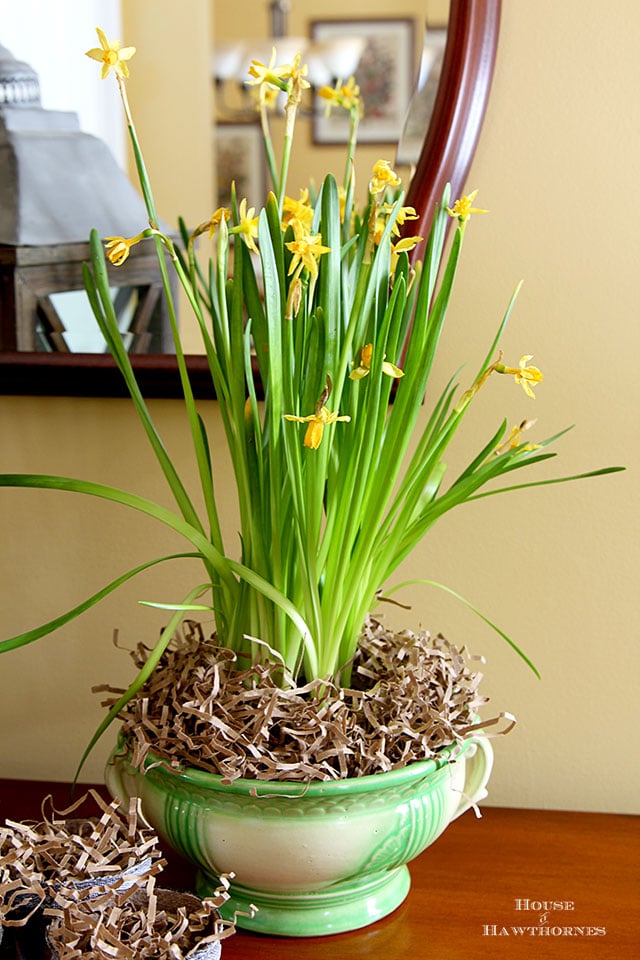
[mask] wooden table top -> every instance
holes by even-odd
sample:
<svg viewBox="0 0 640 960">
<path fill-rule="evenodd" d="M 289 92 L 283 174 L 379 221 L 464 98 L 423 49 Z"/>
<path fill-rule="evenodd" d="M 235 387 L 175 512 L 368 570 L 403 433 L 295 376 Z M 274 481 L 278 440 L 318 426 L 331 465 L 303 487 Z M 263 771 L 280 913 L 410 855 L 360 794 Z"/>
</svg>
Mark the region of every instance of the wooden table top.
<svg viewBox="0 0 640 960">
<path fill-rule="evenodd" d="M 539 960 L 629 960 L 640 955 L 640 872 L 638 866 L 640 818 L 632 816 L 484 807 L 480 820 L 470 810 L 447 829 L 441 838 L 411 864 L 412 888 L 406 901 L 390 916 L 362 930 L 328 937 L 293 939 L 261 936 L 240 931 L 223 943 L 223 960 L 299 960 L 379 958 L 390 960 L 498 960 L 524 957 Z M 41 800 L 50 792 L 60 809 L 65 806 L 69 788 L 61 784 L 0 780 L 0 819 L 38 819 Z M 193 879 L 193 868 L 171 853 L 161 884 L 188 890 Z"/>
</svg>

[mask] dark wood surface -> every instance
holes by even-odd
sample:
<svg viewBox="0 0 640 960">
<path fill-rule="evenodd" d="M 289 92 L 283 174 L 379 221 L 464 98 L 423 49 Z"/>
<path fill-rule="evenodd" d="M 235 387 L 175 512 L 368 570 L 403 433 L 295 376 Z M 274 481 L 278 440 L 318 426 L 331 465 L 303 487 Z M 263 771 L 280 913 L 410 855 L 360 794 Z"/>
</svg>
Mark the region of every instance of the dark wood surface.
<svg viewBox="0 0 640 960">
<path fill-rule="evenodd" d="M 0 351 L 0 395 L 109 397 L 128 398 L 129 394 L 122 376 L 110 354 L 51 353 Z M 131 354 L 130 359 L 139 385 L 145 398 L 181 398 L 182 393 L 176 356 L 171 354 Z M 188 355 L 187 360 L 193 392 L 200 399 L 215 399 L 206 355 Z"/>
<path fill-rule="evenodd" d="M 475 960 L 528 957 L 538 960 L 629 960 L 640 955 L 640 927 L 639 818 L 631 816 L 484 807 L 481 820 L 470 811 L 449 827 L 441 838 L 411 864 L 412 888 L 406 901 L 390 916 L 359 932 L 320 938 L 288 939 L 260 936 L 240 931 L 223 944 L 223 960 L 299 960 L 379 958 L 390 960 Z M 0 780 L 0 819 L 38 819 L 42 799 L 50 793 L 60 809 L 68 799 L 68 786 L 61 784 Z M 187 890 L 193 879 L 193 868 L 171 853 L 162 883 Z M 567 909 L 517 909 L 517 900 L 532 907 L 544 900 L 572 906 Z"/>
</svg>

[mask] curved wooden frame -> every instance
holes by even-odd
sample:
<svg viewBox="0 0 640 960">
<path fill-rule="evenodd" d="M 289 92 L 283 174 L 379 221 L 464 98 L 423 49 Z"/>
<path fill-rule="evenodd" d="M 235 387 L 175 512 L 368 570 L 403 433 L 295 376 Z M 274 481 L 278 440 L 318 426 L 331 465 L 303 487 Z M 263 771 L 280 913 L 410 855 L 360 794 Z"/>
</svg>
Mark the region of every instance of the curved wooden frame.
<svg viewBox="0 0 640 960">
<path fill-rule="evenodd" d="M 464 186 L 475 150 L 485 114 L 494 68 L 499 32 L 501 0 L 452 0 L 441 77 L 427 134 L 407 196 L 407 204 L 413 206 L 420 215 L 419 226 L 412 220 L 411 232 L 427 236 L 435 206 L 440 200 L 446 184 L 450 183 L 453 198 L 459 196 Z"/>
<path fill-rule="evenodd" d="M 429 127 L 407 198 L 407 204 L 413 205 L 420 215 L 420 226 L 412 222 L 412 231 L 426 236 L 436 203 L 440 200 L 445 184 L 450 182 L 453 196 L 458 196 L 464 185 L 482 126 L 492 78 L 499 32 L 501 0 L 452 0 L 441 79 Z M 51 396 L 127 396 L 126 387 L 111 357 L 92 354 L 63 354 L 0 352 L 0 394 Z M 148 397 L 180 397 L 181 392 L 175 356 L 150 354 L 130 356 L 143 392 Z M 211 382 L 205 355 L 188 357 L 194 392 L 200 398 L 212 397 Z"/>
</svg>

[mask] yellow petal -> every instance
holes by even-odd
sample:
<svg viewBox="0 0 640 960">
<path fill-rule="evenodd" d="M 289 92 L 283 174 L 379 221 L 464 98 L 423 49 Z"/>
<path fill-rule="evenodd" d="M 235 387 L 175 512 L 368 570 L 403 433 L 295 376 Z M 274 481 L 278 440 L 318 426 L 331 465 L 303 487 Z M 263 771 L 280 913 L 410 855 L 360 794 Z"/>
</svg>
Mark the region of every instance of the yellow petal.
<svg viewBox="0 0 640 960">
<path fill-rule="evenodd" d="M 319 420 L 313 419 L 309 424 L 306 431 L 304 441 L 304 446 L 313 449 L 317 449 L 321 443 L 324 427 L 324 423 Z"/>
<path fill-rule="evenodd" d="M 96 32 L 103 51 L 110 49 L 109 43 L 105 33 L 100 27 L 96 27 Z"/>
<path fill-rule="evenodd" d="M 364 367 L 370 368 L 371 364 L 372 357 L 373 351 L 373 344 L 369 343 L 364 346 L 361 352 L 361 362 Z"/>
<path fill-rule="evenodd" d="M 404 372 L 398 367 L 392 363 L 387 361 L 383 361 L 382 369 L 385 374 L 393 378 L 400 378 L 404 376 Z"/>
</svg>

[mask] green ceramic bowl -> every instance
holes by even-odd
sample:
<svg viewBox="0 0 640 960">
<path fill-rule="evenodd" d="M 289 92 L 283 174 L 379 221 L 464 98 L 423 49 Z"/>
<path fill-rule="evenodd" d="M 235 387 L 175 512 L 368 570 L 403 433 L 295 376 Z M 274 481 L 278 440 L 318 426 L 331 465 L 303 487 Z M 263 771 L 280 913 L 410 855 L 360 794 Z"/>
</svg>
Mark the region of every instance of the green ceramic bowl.
<svg viewBox="0 0 640 960">
<path fill-rule="evenodd" d="M 223 785 L 221 777 L 191 768 L 178 771 L 148 759 L 145 773 L 133 769 L 125 743 L 115 750 L 106 768 L 106 783 L 113 796 L 126 803 L 131 796 L 140 796 L 145 817 L 171 846 L 199 867 L 198 892 L 202 897 L 216 888 L 218 875 L 234 873 L 230 899 L 220 911 L 229 918 L 236 910 L 248 915 L 237 917 L 239 927 L 282 936 L 316 936 L 360 928 L 392 912 L 405 898 L 411 885 L 407 863 L 433 842 L 452 820 L 486 796 L 486 785 L 492 768 L 493 752 L 487 738 L 480 736 L 466 740 L 460 749 L 446 748 L 434 759 L 417 762 L 390 772 L 357 778 L 308 784 L 243 780 Z M 259 910 L 253 918 L 249 916 L 252 903 Z"/>
</svg>

